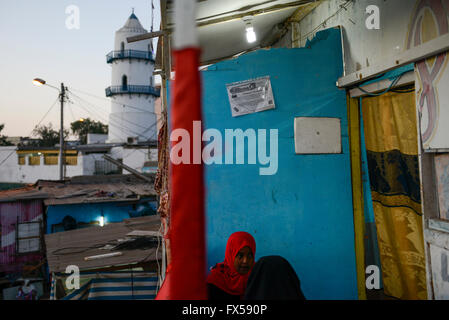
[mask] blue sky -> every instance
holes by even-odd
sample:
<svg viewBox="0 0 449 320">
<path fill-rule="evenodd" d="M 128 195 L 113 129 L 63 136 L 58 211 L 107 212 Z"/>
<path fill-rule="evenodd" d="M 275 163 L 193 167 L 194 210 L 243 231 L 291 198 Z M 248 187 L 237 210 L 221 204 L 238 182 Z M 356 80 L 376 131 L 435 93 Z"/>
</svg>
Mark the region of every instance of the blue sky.
<svg viewBox="0 0 449 320">
<path fill-rule="evenodd" d="M 48 87 L 37 87 L 32 84 L 32 78 L 39 77 L 58 87 L 62 81 L 68 87 L 92 94 L 98 98 L 79 92 L 73 92 L 91 104 L 84 103 L 84 110 L 77 101 L 73 104 L 68 104 L 64 111 L 65 127 L 81 117 L 87 117 L 106 122 L 110 109 L 110 104 L 104 95 L 104 89 L 110 85 L 111 67 L 106 62 L 105 55 L 113 49 L 115 31 L 122 27 L 134 8 L 136 16 L 148 31 L 151 25 L 151 0 L 108 1 L 104 0 L 73 0 L 69 1 L 51 0 L 30 1 L 26 0 L 0 1 L 0 37 L 2 42 L 0 54 L 0 123 L 6 124 L 2 134 L 10 136 L 28 136 L 35 126 L 42 118 L 57 98 L 58 92 Z M 67 30 L 66 21 L 69 15 L 65 12 L 68 5 L 76 5 L 80 11 L 80 29 Z M 59 129 L 59 104 L 56 104 L 41 124 L 52 123 L 54 128 Z M 155 7 L 154 30 L 159 30 L 159 0 L 154 0 Z M 87 109 L 96 111 L 86 112 L 86 105 L 91 106 Z"/>
</svg>

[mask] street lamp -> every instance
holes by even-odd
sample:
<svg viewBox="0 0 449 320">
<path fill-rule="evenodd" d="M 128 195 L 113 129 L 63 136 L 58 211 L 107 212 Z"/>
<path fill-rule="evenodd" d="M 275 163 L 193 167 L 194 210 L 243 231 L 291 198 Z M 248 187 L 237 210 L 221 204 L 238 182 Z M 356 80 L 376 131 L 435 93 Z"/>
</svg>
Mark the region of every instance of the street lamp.
<svg viewBox="0 0 449 320">
<path fill-rule="evenodd" d="M 34 80 L 33 78 L 33 84 L 37 86 L 41 86 L 46 84 L 46 81 L 39 78 L 35 78 Z"/>
<path fill-rule="evenodd" d="M 59 158 L 60 180 L 64 180 L 63 159 L 63 150 L 64 152 L 63 146 L 64 142 L 63 131 L 63 111 L 64 101 L 66 93 L 66 88 L 62 82 L 60 88 L 60 89 L 54 86 L 47 84 L 45 80 L 39 78 L 35 78 L 34 80 L 33 78 L 33 84 L 37 86 L 41 86 L 45 85 L 55 89 L 59 91 L 59 97 L 61 105 L 60 130 L 60 137 Z"/>
</svg>

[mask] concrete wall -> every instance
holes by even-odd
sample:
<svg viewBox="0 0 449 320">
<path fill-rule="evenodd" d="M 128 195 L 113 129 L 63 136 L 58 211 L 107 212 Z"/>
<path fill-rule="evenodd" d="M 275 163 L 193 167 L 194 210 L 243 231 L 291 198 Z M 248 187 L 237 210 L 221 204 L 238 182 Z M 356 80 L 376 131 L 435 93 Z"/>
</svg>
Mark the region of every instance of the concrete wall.
<svg viewBox="0 0 449 320">
<path fill-rule="evenodd" d="M 29 161 L 28 157 L 25 157 L 25 165 L 19 165 L 17 152 L 15 151 L 16 147 L 0 147 L 0 163 L 9 156 L 9 157 L 0 167 L 0 182 L 25 183 L 35 183 L 38 179 L 53 180 L 59 180 L 59 165 L 45 165 L 43 154 L 40 158 L 40 165 L 29 165 Z M 79 152 L 77 165 L 66 165 L 66 177 L 70 177 L 84 175 L 93 175 L 95 171 L 95 160 L 102 160 L 101 154 L 95 154 L 83 155 Z"/>
<path fill-rule="evenodd" d="M 130 148 L 116 147 L 111 150 L 111 156 L 116 159 L 123 159 L 123 163 L 128 166 L 140 172 L 141 172 L 145 162 L 150 160 L 149 157 L 148 149 Z M 124 174 L 126 171 L 124 169 Z"/>
<path fill-rule="evenodd" d="M 12 146 L 8 147 L 0 147 L 0 182 L 20 182 L 19 177 L 18 159 L 16 151 L 17 146 Z"/>
<path fill-rule="evenodd" d="M 83 169 L 83 175 L 94 175 L 95 173 L 95 161 L 106 161 L 102 158 L 103 154 L 86 154 L 88 155 L 83 155 L 78 159 L 81 161 L 81 165 Z"/>
<path fill-rule="evenodd" d="M 108 135 L 106 134 L 100 134 L 88 133 L 87 136 L 87 144 L 104 143 L 105 143 L 108 137 Z"/>
<path fill-rule="evenodd" d="M 126 142 L 128 137 L 137 137 L 141 142 L 149 139 L 153 140 L 157 140 L 157 117 L 154 108 L 154 103 L 155 97 L 146 95 L 133 95 L 117 95 L 111 98 L 111 112 L 109 116 L 109 133 L 108 142 L 117 142 L 121 143 Z M 148 110 L 144 112 L 138 110 Z"/>
<path fill-rule="evenodd" d="M 382 65 L 385 58 L 394 56 L 407 50 L 431 40 L 448 32 L 449 8 L 447 1 L 441 0 L 426 1 L 422 0 L 397 0 L 393 1 L 371 0 L 359 0 L 349 4 L 346 11 L 339 6 L 347 1 L 339 0 L 325 1 L 298 23 L 293 23 L 288 34 L 276 46 L 305 46 L 307 40 L 313 36 L 315 30 L 341 25 L 343 27 L 345 55 L 345 72 L 348 74 L 373 65 Z M 422 113 L 421 129 L 422 133 L 422 141 L 425 149 L 449 149 L 449 131 L 445 123 L 449 115 L 449 92 L 445 89 L 449 84 L 448 54 L 437 57 L 437 63 L 433 60 L 428 61 L 427 66 L 423 63 L 418 63 L 416 71 L 417 78 L 416 82 L 417 104 Z M 376 30 L 369 30 L 365 23 L 370 14 L 366 13 L 366 8 L 370 5 L 375 5 L 379 8 L 380 20 L 380 28 Z M 429 93 L 425 89 L 428 85 L 431 89 Z M 326 21 L 325 27 L 321 24 Z"/>
<path fill-rule="evenodd" d="M 18 156 L 15 150 L 15 146 L 11 147 L 0 147 L 0 163 L 9 156 L 9 157 L 0 167 L 0 182 L 5 183 L 35 183 L 38 179 L 51 180 L 59 180 L 59 165 L 45 165 L 43 155 L 41 156 L 40 165 L 30 165 L 26 156 L 26 165 L 18 165 Z M 111 156 L 116 159 L 123 159 L 123 163 L 140 172 L 141 172 L 145 161 L 157 161 L 157 149 L 150 150 L 146 149 L 130 148 L 116 147 L 111 150 Z M 102 154 L 83 154 L 79 151 L 77 166 L 69 165 L 66 166 L 66 177 L 70 177 L 84 175 L 96 175 L 95 166 L 95 161 L 105 161 Z"/>
<path fill-rule="evenodd" d="M 9 156 L 5 163 L 4 162 L 0 168 L 0 182 L 33 183 L 40 179 L 55 180 L 59 180 L 59 165 L 44 165 L 44 156 L 41 155 L 39 165 L 29 165 L 28 155 L 25 159 L 25 165 L 18 165 L 18 156 L 15 150 L 16 147 L 0 147 L 0 163 Z M 69 177 L 83 175 L 83 169 L 82 162 L 79 157 L 77 166 L 67 165 L 66 168 L 66 176 Z"/>
<path fill-rule="evenodd" d="M 393 1 L 375 0 L 361 0 L 353 1 L 347 6 L 347 10 L 340 8 L 348 1 L 342 0 L 326 0 L 298 23 L 293 23 L 290 32 L 285 36 L 294 47 L 304 47 L 308 39 L 312 39 L 315 33 L 326 28 L 338 26 L 343 26 L 345 57 L 345 73 L 351 73 L 369 66 L 381 64 L 384 58 L 405 51 L 407 47 L 407 42 L 412 13 L 416 2 L 412 0 L 397 0 Z M 366 8 L 370 5 L 378 6 L 380 14 L 380 30 L 369 30 L 366 26 L 366 21 L 370 15 L 366 13 Z M 321 24 L 326 20 L 325 26 Z"/>
<path fill-rule="evenodd" d="M 202 72 L 204 88 L 203 105 L 205 128 L 217 128 L 224 138 L 224 129 L 278 129 L 278 172 L 270 176 L 260 176 L 258 165 L 206 165 L 206 198 L 208 257 L 208 267 L 223 261 L 227 237 L 236 230 L 248 231 L 254 236 L 257 244 L 256 258 L 267 255 L 281 255 L 288 259 L 300 277 L 303 291 L 308 299 L 357 299 L 356 270 L 349 148 L 346 98 L 345 91 L 336 88 L 335 81 L 342 72 L 341 41 L 339 29 L 330 29 L 319 34 L 309 49 L 284 49 L 262 50 L 242 56 L 237 59 L 216 64 Z M 331 117 L 341 119 L 342 154 L 295 155 L 294 117 Z M 270 75 L 276 109 L 232 118 L 225 84 Z M 229 152 L 227 143 L 222 154 Z"/>
</svg>

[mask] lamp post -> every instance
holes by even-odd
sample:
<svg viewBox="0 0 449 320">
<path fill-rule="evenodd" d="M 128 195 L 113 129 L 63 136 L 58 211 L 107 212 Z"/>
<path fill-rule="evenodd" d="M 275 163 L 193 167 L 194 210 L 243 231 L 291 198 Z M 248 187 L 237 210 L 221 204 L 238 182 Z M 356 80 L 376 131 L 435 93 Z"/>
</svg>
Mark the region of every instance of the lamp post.
<svg viewBox="0 0 449 320">
<path fill-rule="evenodd" d="M 59 150 L 59 161 L 60 181 L 64 180 L 63 159 L 64 159 L 63 154 L 64 150 L 63 146 L 64 144 L 63 129 L 64 131 L 63 124 L 63 111 L 64 103 L 66 92 L 66 88 L 62 82 L 60 88 L 60 89 L 51 85 L 47 84 L 45 80 L 39 78 L 35 78 L 32 83 L 36 85 L 36 86 L 40 86 L 45 85 L 55 89 L 59 91 L 59 96 L 61 108 L 60 113 L 60 134 L 59 145 L 60 143 Z"/>
</svg>

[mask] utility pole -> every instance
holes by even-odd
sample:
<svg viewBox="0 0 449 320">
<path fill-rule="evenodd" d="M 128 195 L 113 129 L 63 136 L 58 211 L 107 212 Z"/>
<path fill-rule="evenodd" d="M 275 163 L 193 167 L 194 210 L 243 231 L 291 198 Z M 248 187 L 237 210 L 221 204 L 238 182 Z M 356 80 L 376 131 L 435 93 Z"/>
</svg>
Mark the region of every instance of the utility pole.
<svg viewBox="0 0 449 320">
<path fill-rule="evenodd" d="M 61 112 L 60 123 L 60 139 L 59 144 L 60 142 L 59 155 L 59 162 L 60 176 L 60 180 L 63 181 L 64 179 L 64 172 L 63 168 L 64 164 L 64 153 L 63 155 L 64 149 L 64 140 L 63 115 L 63 111 L 65 95 L 65 88 L 63 83 L 61 83 L 60 99 L 61 109 L 60 114 Z"/>
<path fill-rule="evenodd" d="M 59 91 L 59 97 L 61 106 L 60 125 L 60 138 L 59 145 L 60 143 L 59 152 L 59 163 L 60 175 L 59 177 L 61 181 L 63 181 L 65 176 L 64 171 L 64 145 L 64 138 L 63 133 L 64 135 L 63 120 L 63 115 L 64 101 L 66 96 L 66 92 L 67 88 L 65 87 L 63 83 L 61 83 L 61 85 L 60 89 L 56 87 L 46 83 L 46 81 L 40 78 L 34 78 L 33 80 L 33 84 L 37 86 L 41 86 L 45 85 Z"/>
</svg>

